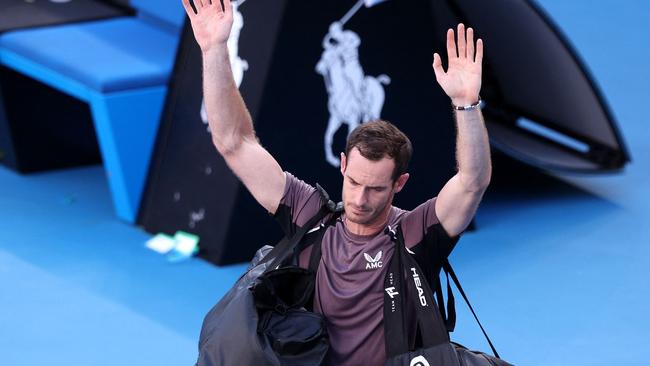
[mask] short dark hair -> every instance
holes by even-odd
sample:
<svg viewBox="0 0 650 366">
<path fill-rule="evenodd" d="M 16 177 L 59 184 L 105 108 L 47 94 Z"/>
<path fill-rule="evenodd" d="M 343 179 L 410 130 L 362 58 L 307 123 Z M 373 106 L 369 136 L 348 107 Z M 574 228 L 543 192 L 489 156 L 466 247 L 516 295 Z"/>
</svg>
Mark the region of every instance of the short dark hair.
<svg viewBox="0 0 650 366">
<path fill-rule="evenodd" d="M 393 159 L 395 163 L 395 167 L 392 176 L 393 181 L 406 172 L 412 153 L 412 146 L 410 140 L 406 135 L 390 122 L 382 120 L 376 120 L 364 123 L 355 128 L 349 136 L 346 145 L 345 154 L 349 157 L 351 150 L 356 147 L 364 158 L 374 161 L 378 161 L 387 156 Z"/>
</svg>

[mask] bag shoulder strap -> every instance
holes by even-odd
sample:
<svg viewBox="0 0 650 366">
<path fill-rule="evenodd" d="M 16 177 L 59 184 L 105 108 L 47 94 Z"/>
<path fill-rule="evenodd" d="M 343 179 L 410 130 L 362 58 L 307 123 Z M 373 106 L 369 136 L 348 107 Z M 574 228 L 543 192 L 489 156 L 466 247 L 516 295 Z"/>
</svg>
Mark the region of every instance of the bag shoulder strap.
<svg viewBox="0 0 650 366">
<path fill-rule="evenodd" d="M 288 258 L 294 251 L 296 247 L 307 233 L 311 229 L 329 213 L 329 210 L 327 206 L 323 205 L 315 215 L 311 218 L 290 237 L 285 237 L 258 263 L 261 264 L 272 261 L 270 265 L 267 268 L 265 272 L 276 268 Z"/>
<path fill-rule="evenodd" d="M 422 342 L 422 347 L 426 348 L 449 342 L 449 337 L 434 300 L 433 293 L 423 272 L 415 259 L 407 252 L 400 225 L 394 228 L 388 227 L 386 231 L 396 245 L 385 279 L 384 308 L 384 321 L 386 354 L 391 357 L 404 353 L 410 350 L 406 340 L 407 328 L 405 310 L 414 311 L 416 329 Z"/>
<path fill-rule="evenodd" d="M 481 323 L 471 304 L 456 275 L 451 265 L 447 258 L 443 262 L 443 268 L 447 275 L 451 277 L 455 285 L 461 294 L 473 315 L 478 324 L 490 347 L 495 357 L 500 358 L 498 353 L 488 335 Z M 455 308 L 453 314 L 455 321 Z M 451 317 L 451 314 L 448 315 Z M 452 299 L 453 302 L 453 296 Z"/>
<path fill-rule="evenodd" d="M 330 199 L 329 194 L 318 184 L 315 185 L 324 203 L 333 214 L 327 222 L 321 224 L 320 231 L 317 237 L 313 242 L 308 267 L 313 273 L 317 272 L 322 254 L 322 240 L 325 232 L 328 227 L 335 225 L 336 221 L 343 212 L 343 203 L 341 202 L 336 203 Z"/>
<path fill-rule="evenodd" d="M 316 188 L 321 198 L 322 204 L 318 212 L 307 221 L 302 227 L 298 227 L 296 231 L 291 237 L 286 236 L 259 262 L 262 264 L 271 260 L 273 261 L 267 268 L 266 272 L 277 267 L 287 259 L 291 254 L 295 254 L 296 250 L 306 234 L 310 231 L 329 214 L 334 214 L 327 222 L 329 224 L 336 220 L 343 210 L 343 203 L 334 203 L 330 198 L 328 193 L 317 183 Z M 323 234 L 320 234 L 316 242 L 320 243 Z M 321 230 L 325 225 L 321 224 Z M 320 258 L 320 249 L 318 254 Z"/>
<path fill-rule="evenodd" d="M 341 214 L 336 214 L 325 223 L 321 224 L 320 233 L 319 231 L 318 236 L 311 245 L 312 249 L 309 260 L 308 268 L 315 274 L 318 270 L 318 269 L 322 255 L 322 240 L 327 228 L 336 224 L 336 221 Z"/>
<path fill-rule="evenodd" d="M 447 311 L 447 318 L 442 320 L 447 326 L 455 324 L 456 317 L 455 302 L 449 283 L 449 277 L 450 275 L 456 287 L 461 294 L 473 315 L 488 343 L 495 357 L 501 359 L 488 335 L 481 323 L 468 298 L 461 285 L 459 280 L 447 258 L 442 259 L 442 268 L 445 272 L 447 276 L 448 304 Z M 395 251 L 401 262 L 408 265 L 421 271 L 418 266 L 417 262 L 411 255 L 406 252 L 401 229 L 398 225 L 397 230 L 391 229 L 391 236 L 397 246 Z M 425 294 L 428 298 L 433 299 L 430 288 L 426 280 L 422 279 L 422 283 Z M 437 278 L 436 290 L 438 293 L 438 301 L 442 301 L 440 293 L 442 290 L 439 279 Z M 444 316 L 444 306 L 438 306 L 442 310 L 436 315 Z"/>
</svg>

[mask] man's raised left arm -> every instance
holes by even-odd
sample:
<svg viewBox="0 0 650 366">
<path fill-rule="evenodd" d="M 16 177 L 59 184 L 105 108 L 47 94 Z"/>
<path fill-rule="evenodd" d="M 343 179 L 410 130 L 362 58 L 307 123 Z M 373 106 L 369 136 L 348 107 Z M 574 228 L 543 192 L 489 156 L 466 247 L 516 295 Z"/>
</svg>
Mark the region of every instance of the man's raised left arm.
<svg viewBox="0 0 650 366">
<path fill-rule="evenodd" d="M 436 53 L 434 57 L 433 66 L 437 81 L 451 99 L 453 106 L 466 107 L 462 110 L 454 110 L 457 127 L 457 138 L 456 155 L 458 171 L 445 185 L 439 193 L 436 202 L 435 210 L 442 226 L 449 235 L 453 237 L 464 231 L 474 216 L 484 193 L 490 181 L 492 168 L 491 163 L 489 141 L 483 117 L 480 110 L 477 106 L 481 84 L 483 45 L 481 38 L 474 44 L 474 36 L 472 27 L 465 30 L 464 24 L 458 24 L 458 42 L 455 41 L 454 32 L 451 28 L 447 33 L 447 49 L 449 64 L 447 71 L 443 69 L 440 56 Z"/>
</svg>

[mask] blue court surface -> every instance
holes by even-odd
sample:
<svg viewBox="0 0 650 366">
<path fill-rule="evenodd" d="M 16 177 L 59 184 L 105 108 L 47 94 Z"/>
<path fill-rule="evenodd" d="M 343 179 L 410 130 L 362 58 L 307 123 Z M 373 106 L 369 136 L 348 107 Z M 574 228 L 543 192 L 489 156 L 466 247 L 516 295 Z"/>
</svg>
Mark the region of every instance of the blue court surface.
<svg viewBox="0 0 650 366">
<path fill-rule="evenodd" d="M 647 1 L 577 1 L 543 0 L 541 4 L 573 43 L 601 88 L 619 124 L 633 160 L 624 173 L 606 176 L 548 176 L 523 168 L 520 176 L 496 177 L 477 215 L 478 231 L 466 234 L 450 258 L 502 357 L 518 365 L 650 365 L 650 275 L 650 132 L 647 103 L 650 99 L 650 32 L 646 26 L 650 5 Z M 203 316 L 243 271 L 244 264 L 219 268 L 197 259 L 173 265 L 143 245 L 152 235 L 118 220 L 114 215 L 102 167 L 91 167 L 22 176 L 0 167 L 0 365 L 190 365 L 196 361 L 198 336 Z M 488 351 L 486 342 L 458 297 L 459 321 L 452 338 L 469 347 Z"/>
</svg>

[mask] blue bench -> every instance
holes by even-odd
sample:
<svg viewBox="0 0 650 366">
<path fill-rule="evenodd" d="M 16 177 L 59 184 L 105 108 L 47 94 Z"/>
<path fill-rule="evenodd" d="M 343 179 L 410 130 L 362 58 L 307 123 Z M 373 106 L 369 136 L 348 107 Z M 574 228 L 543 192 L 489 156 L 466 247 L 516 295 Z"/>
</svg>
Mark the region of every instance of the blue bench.
<svg viewBox="0 0 650 366">
<path fill-rule="evenodd" d="M 184 18 L 184 13 L 180 0 L 132 0 L 131 5 L 138 11 L 136 16 L 10 32 L 0 35 L 0 64 L 19 72 L 89 104 L 117 216 L 129 222 L 135 221 L 147 175 L 149 163 L 175 58 L 177 46 Z"/>
</svg>

